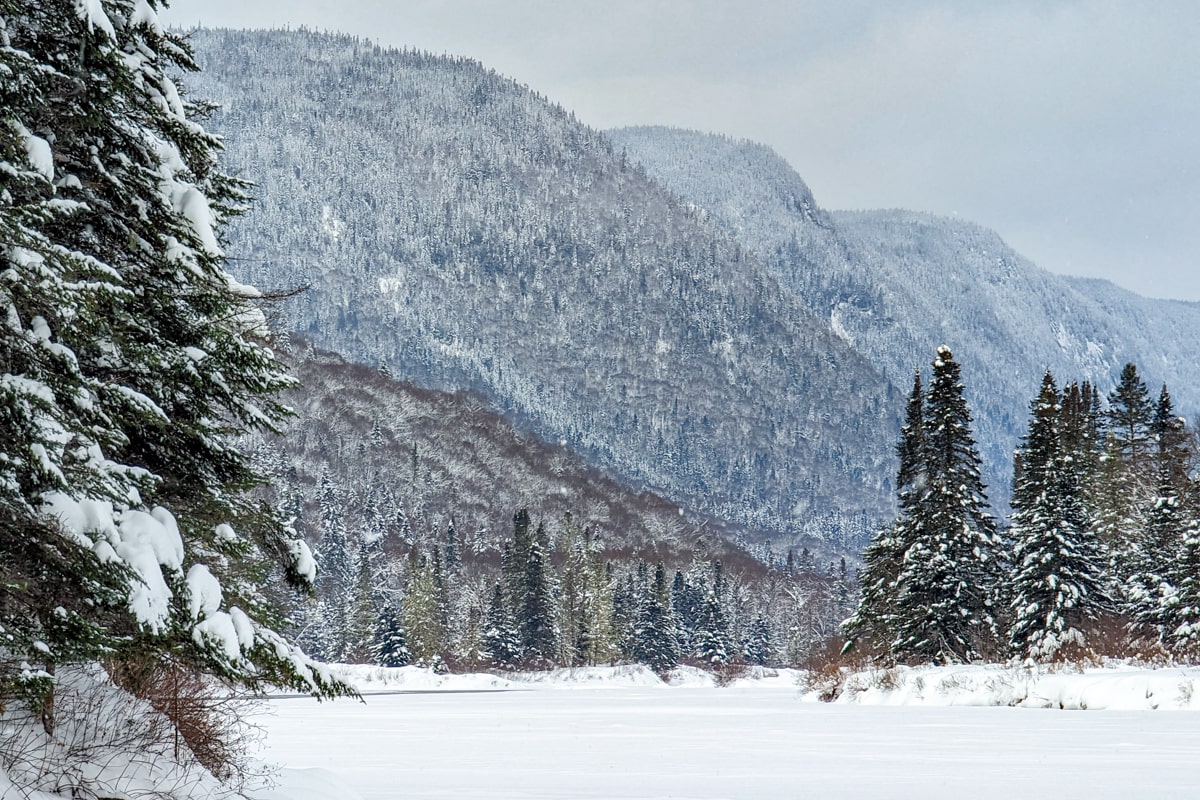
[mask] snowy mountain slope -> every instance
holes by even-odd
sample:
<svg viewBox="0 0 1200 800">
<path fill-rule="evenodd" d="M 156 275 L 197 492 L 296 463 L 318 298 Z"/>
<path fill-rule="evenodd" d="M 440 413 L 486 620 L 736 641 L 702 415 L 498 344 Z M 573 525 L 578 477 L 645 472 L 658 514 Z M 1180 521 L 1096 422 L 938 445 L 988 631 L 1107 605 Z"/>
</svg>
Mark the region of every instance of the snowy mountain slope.
<svg viewBox="0 0 1200 800">
<path fill-rule="evenodd" d="M 477 396 L 422 389 L 297 341 L 289 358 L 300 384 L 284 396 L 297 413 L 279 437 L 255 437 L 248 446 L 277 489 L 274 499 L 297 517 L 298 530 L 320 550 L 323 504 L 332 495 L 342 525 L 355 537 L 381 537 L 385 550 L 442 540 L 451 520 L 472 558 L 498 560 L 501 544 L 512 537 L 512 515 L 522 507 L 556 533 L 565 514 L 570 513 L 579 525 L 595 529 L 597 545 L 611 558 L 635 554 L 651 562 L 686 563 L 695 551 L 707 553 L 733 567 L 762 568 L 750 555 L 729 543 L 754 532 L 680 507 L 653 493 L 633 491 L 588 465 L 566 448 L 518 431 Z"/>
<path fill-rule="evenodd" d="M 1192 357 L 1200 328 L 1200 304 L 1144 299 L 1105 282 L 1067 278 L 1047 273 L 1013 251 L 994 232 L 970 223 L 907 211 L 825 212 L 790 165 L 765 146 L 687 131 L 662 128 L 633 128 L 609 132 L 614 141 L 656 178 L 701 209 L 766 261 L 782 283 L 898 385 L 911 380 L 912 369 L 925 366 L 937 344 L 948 343 L 960 360 L 994 499 L 1007 498 L 1013 445 L 1025 426 L 1027 405 L 1047 367 L 1063 381 L 1090 379 L 1106 393 L 1126 361 L 1138 363 L 1150 384 L 1169 383 L 1181 412 L 1193 414 L 1200 409 L 1200 365 Z"/>
<path fill-rule="evenodd" d="M 245 278 L 267 288 L 312 287 L 287 309 L 291 325 L 319 345 L 435 389 L 470 389 L 547 440 L 559 440 L 623 478 L 722 517 L 764 529 L 790 530 L 826 510 L 887 514 L 899 395 L 874 367 L 786 291 L 759 260 L 615 153 L 608 140 L 535 94 L 468 61 L 380 49 L 349 38 L 302 32 L 218 32 L 193 36 L 204 71 L 192 81 L 193 92 L 223 104 L 209 125 L 226 136 L 229 162 L 256 183 L 257 208 L 230 232 L 230 249 Z"/>
</svg>

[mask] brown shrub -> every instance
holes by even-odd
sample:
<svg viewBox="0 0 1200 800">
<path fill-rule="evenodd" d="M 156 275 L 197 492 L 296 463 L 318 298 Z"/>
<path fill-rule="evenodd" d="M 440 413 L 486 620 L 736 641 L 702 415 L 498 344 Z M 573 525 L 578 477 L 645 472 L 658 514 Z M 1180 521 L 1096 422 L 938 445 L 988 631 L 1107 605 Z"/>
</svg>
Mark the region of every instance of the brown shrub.
<svg viewBox="0 0 1200 800">
<path fill-rule="evenodd" d="M 175 759 L 185 764 L 189 755 L 222 782 L 239 787 L 250 776 L 249 749 L 261 736 L 261 728 L 252 721 L 260 706 L 253 697 L 223 684 L 211 676 L 197 672 L 179 664 L 151 659 L 105 664 L 106 669 L 116 684 L 136 697 L 144 699 L 171 723 Z"/>
</svg>

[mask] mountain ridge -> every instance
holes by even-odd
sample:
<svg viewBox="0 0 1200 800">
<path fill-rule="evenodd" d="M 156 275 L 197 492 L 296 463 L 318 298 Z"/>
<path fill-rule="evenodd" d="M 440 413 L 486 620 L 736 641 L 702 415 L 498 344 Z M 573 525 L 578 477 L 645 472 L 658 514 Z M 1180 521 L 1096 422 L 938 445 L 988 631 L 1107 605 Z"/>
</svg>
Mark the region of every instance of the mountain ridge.
<svg viewBox="0 0 1200 800">
<path fill-rule="evenodd" d="M 1011 474 L 1011 452 L 1024 428 L 1026 407 L 1047 367 L 1062 380 L 1090 380 L 1107 393 L 1126 361 L 1138 362 L 1150 382 L 1166 382 L 1173 387 L 1181 413 L 1200 412 L 1200 370 L 1188 366 L 1188 333 L 1200 327 L 1200 304 L 1146 299 L 1106 282 L 1060 276 L 1041 269 L 1008 246 L 996 232 L 974 222 L 908 210 L 816 211 L 797 214 L 777 185 L 808 191 L 801 177 L 769 147 L 744 140 L 660 127 L 610 130 L 615 142 L 669 188 L 710 215 L 768 264 L 784 285 L 899 386 L 924 364 L 935 346 L 948 343 L 961 361 L 994 500 L 1003 512 Z"/>
<path fill-rule="evenodd" d="M 311 284 L 283 313 L 290 327 L 323 347 L 438 390 L 470 389 L 547 440 L 561 440 L 604 468 L 728 520 L 767 532 L 795 533 L 825 513 L 888 515 L 893 431 L 898 424 L 901 395 L 869 362 L 785 291 L 758 258 L 615 152 L 607 137 L 575 122 L 569 113 L 473 62 L 369 46 L 350 37 L 278 32 L 197 31 L 192 39 L 205 70 L 192 80 L 192 90 L 221 104 L 208 126 L 225 135 L 228 161 L 257 183 L 258 206 L 230 230 L 231 251 L 245 281 L 267 287 Z"/>
</svg>

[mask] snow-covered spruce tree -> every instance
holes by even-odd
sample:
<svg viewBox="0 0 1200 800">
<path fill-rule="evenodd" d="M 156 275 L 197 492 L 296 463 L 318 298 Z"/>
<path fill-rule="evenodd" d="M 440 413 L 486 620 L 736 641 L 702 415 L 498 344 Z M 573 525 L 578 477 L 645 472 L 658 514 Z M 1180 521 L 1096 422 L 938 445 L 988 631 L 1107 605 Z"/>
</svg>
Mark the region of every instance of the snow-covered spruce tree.
<svg viewBox="0 0 1200 800">
<path fill-rule="evenodd" d="M 596 549 L 591 528 L 581 530 L 568 513 L 564 521 L 561 543 L 565 558 L 560 584 L 560 662 L 566 665 L 595 664 L 611 660 L 617 656 L 612 619 L 612 600 L 603 561 Z"/>
<path fill-rule="evenodd" d="M 1076 465 L 1063 442 L 1061 427 L 1062 402 L 1052 375 L 1046 372 L 1038 397 L 1032 403 L 1030 428 L 1014 460 L 1020 467 L 1014 487 L 1012 527 L 1014 573 L 1011 589 L 1012 622 L 1008 632 L 1010 646 L 1017 655 L 1037 661 L 1052 660 L 1066 648 L 1076 649 L 1084 647 L 1087 623 L 1113 603 L 1106 590 L 1105 562 L 1100 543 L 1089 522 Z"/>
<path fill-rule="evenodd" d="M 708 594 L 702 607 L 700 623 L 693 641 L 693 655 L 700 663 L 712 668 L 718 668 L 730 663 L 732 655 L 728 619 L 715 589 Z"/>
<path fill-rule="evenodd" d="M 544 525 L 539 525 L 529 544 L 526 560 L 521 569 L 523 595 L 520 602 L 517 622 L 526 659 L 534 663 L 554 661 L 557 652 L 558 632 L 556 625 L 556 605 L 554 580 L 550 561 L 549 538 Z"/>
<path fill-rule="evenodd" d="M 657 673 L 662 674 L 677 666 L 679 659 L 678 642 L 670 607 L 669 590 L 665 576 L 665 569 L 661 561 L 656 567 L 654 581 L 645 593 L 637 623 L 634 654 L 637 661 L 646 665 Z"/>
<path fill-rule="evenodd" d="M 351 663 L 371 663 L 374 659 L 375 634 L 380 613 L 379 591 L 376 564 L 383 556 L 377 542 L 366 542 L 360 547 L 356 561 L 354 585 L 349 600 L 343 659 Z"/>
<path fill-rule="evenodd" d="M 1145 525 L 1145 513 L 1150 504 L 1154 489 L 1155 476 L 1150 468 L 1153 443 L 1151 429 L 1153 410 L 1148 391 L 1134 364 L 1128 362 L 1123 368 L 1117 387 L 1108 395 L 1108 407 L 1103 415 L 1104 453 L 1097 481 L 1095 516 L 1098 534 L 1110 553 L 1116 578 L 1125 585 L 1136 568 L 1137 552 Z"/>
<path fill-rule="evenodd" d="M 1100 428 L 1101 410 L 1099 392 L 1087 381 L 1081 384 L 1077 381 L 1065 386 L 1061 394 L 1060 435 L 1065 456 L 1069 457 L 1071 466 L 1080 487 L 1081 495 L 1090 518 L 1094 519 L 1093 510 L 1097 504 L 1094 496 L 1102 456 Z"/>
<path fill-rule="evenodd" d="M 373 653 L 375 664 L 386 667 L 403 667 L 411 663 L 412 657 L 407 645 L 407 638 L 401 620 L 401 616 L 391 603 L 385 603 L 377 618 L 374 632 Z"/>
<path fill-rule="evenodd" d="M 446 635 L 438 590 L 433 568 L 428 559 L 415 546 L 410 552 L 406 567 L 406 579 L 401 610 L 401 621 L 406 633 L 406 641 L 414 663 L 426 666 L 439 665 L 446 650 Z"/>
<path fill-rule="evenodd" d="M 550 539 L 543 524 L 533 533 L 528 509 L 521 509 L 512 516 L 512 546 L 506 550 L 503 564 L 505 585 L 508 590 L 508 601 L 521 635 L 521 647 L 528 661 L 553 661 L 558 640 L 556 625 L 556 604 L 550 561 Z"/>
<path fill-rule="evenodd" d="M 1177 565 L 1184 555 L 1185 542 L 1195 521 L 1193 510 L 1188 502 L 1191 486 L 1190 470 L 1195 456 L 1194 440 L 1183 419 L 1176 416 L 1168 388 L 1163 385 L 1151 422 L 1152 456 L 1143 468 L 1154 473 L 1154 490 L 1148 500 L 1138 546 L 1130 551 L 1130 575 L 1126 586 L 1133 633 L 1137 636 L 1165 643 L 1182 622 L 1174 610 L 1180 605 L 1175 597 L 1179 590 L 1178 580 L 1186 579 L 1186 572 L 1180 572 Z"/>
<path fill-rule="evenodd" d="M 898 660 L 951 663 L 979 659 L 997 650 L 996 598 L 1003 566 L 995 524 L 986 510 L 987 502 L 979 471 L 980 459 L 970 431 L 971 417 L 960 380 L 960 368 L 948 347 L 940 346 L 935 359 L 924 410 L 924 487 L 910 514 L 911 529 L 904 534 L 909 541 L 897 581 L 900 590 L 894 620 L 896 635 L 891 651 Z"/>
<path fill-rule="evenodd" d="M 272 429 L 285 412 L 273 395 L 289 383 L 268 346 L 256 292 L 235 282 L 223 269 L 220 226 L 242 203 L 241 185 L 218 169 L 219 143 L 195 121 L 202 109 L 185 101 L 169 74 L 194 68 L 185 42 L 159 25 L 153 0 L 0 0 L 0 152 L 4 177 L 0 198 L 0 314 L 0 503 L 4 508 L 0 622 L 10 634 L 3 663 L 43 665 L 43 672 L 4 668 L 4 681 L 23 681 L 48 707 L 54 665 L 95 658 L 158 660 L 248 686 L 277 683 L 325 695 L 347 690 L 271 629 L 278 618 L 259 591 L 278 564 L 297 585 L 312 583 L 308 550 L 273 516 L 244 499 L 258 479 L 234 444 L 233 434 Z M 47 605 L 54 582 L 75 580 L 74 589 Z"/>
<path fill-rule="evenodd" d="M 776 661 L 775 656 L 770 626 L 765 618 L 760 615 L 754 619 L 749 627 L 743 653 L 743 658 L 747 664 L 759 666 L 768 666 Z"/>
<path fill-rule="evenodd" d="M 483 635 L 483 646 L 493 667 L 506 668 L 518 665 L 523 655 L 519 633 L 511 615 L 508 611 L 501 585 L 497 582 L 489 605 Z"/>
<path fill-rule="evenodd" d="M 898 579 L 914 530 L 913 518 L 925 489 L 925 454 L 924 397 L 920 371 L 916 370 L 906 410 L 906 416 L 897 450 L 899 465 L 896 482 L 899 515 L 891 526 L 880 528 L 863 554 L 864 565 L 859 578 L 861 593 L 857 611 L 843 626 L 846 642 L 844 653 L 856 647 L 875 657 L 888 654 L 895 635 L 893 616 L 897 607 L 900 590 Z"/>
<path fill-rule="evenodd" d="M 1188 429 L 1186 420 L 1177 414 L 1168 387 L 1164 384 L 1161 389 L 1150 427 L 1153 444 L 1152 451 L 1157 475 L 1171 487 L 1171 494 L 1180 498 L 1185 496 L 1190 486 L 1190 473 L 1195 464 L 1197 453 L 1195 434 Z"/>
<path fill-rule="evenodd" d="M 1200 661 L 1200 516 L 1191 505 L 1190 523 L 1186 531 L 1180 555 L 1175 561 L 1170 575 L 1173 591 L 1164 601 L 1163 609 L 1157 621 L 1163 625 L 1164 641 L 1169 651 L 1178 658 L 1193 663 Z"/>
<path fill-rule="evenodd" d="M 692 653 L 693 638 L 699 624 L 705 593 L 691 579 L 691 570 L 686 578 L 682 571 L 676 570 L 671 587 L 671 603 L 673 616 L 675 620 L 680 653 Z"/>
<path fill-rule="evenodd" d="M 584 617 L 587 621 L 587 630 L 583 640 L 582 652 L 585 663 L 591 665 L 614 662 L 620 655 L 614 618 L 613 595 L 609 572 L 601 553 L 595 546 L 591 538 L 590 530 L 585 530 L 587 558 L 585 576 Z"/>
</svg>

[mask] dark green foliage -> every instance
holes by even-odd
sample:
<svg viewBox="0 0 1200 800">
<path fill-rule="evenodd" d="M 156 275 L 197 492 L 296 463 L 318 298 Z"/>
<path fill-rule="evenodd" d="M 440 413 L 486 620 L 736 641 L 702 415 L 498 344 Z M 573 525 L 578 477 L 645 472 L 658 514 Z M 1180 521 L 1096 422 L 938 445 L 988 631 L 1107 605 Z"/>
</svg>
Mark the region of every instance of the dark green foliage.
<svg viewBox="0 0 1200 800">
<path fill-rule="evenodd" d="M 328 694 L 349 691 L 310 673 L 303 656 L 270 629 L 281 617 L 263 587 L 284 580 L 307 589 L 311 573 L 297 570 L 307 553 L 276 514 L 249 501 L 246 492 L 261 481 L 233 439 L 238 433 L 273 431 L 286 413 L 275 394 L 291 383 L 271 352 L 256 292 L 231 280 L 223 266 L 221 227 L 244 202 L 243 184 L 220 171 L 218 140 L 194 121 L 206 109 L 181 100 L 172 76 L 195 69 L 186 41 L 154 24 L 151 6 L 109 1 L 81 6 L 71 0 L 3 0 L 0 57 L 0 159 L 5 165 L 0 202 L 0 316 L 0 502 L 10 522 L 1 611 L 15 632 L 42 630 L 54 643 L 33 633 L 32 652 L 6 651 L 5 663 L 53 664 L 97 657 L 158 659 L 255 689 L 269 683 Z M 140 591 L 140 579 L 97 563 L 112 559 L 116 533 L 103 529 L 112 520 L 158 507 L 183 544 L 183 563 L 158 564 L 174 602 L 150 619 L 118 614 L 112 597 L 122 579 L 128 596 Z M 240 640 L 238 656 L 198 628 L 210 615 L 227 614 L 235 607 L 248 615 L 254 641 Z M 219 608 L 190 609 L 185 574 L 201 565 L 222 584 Z M 36 580 L 51 588 L 73 580 L 72 599 L 36 609 L 26 593 Z M 77 500 L 93 504 L 86 520 L 64 521 L 67 536 L 42 511 L 75 507 Z"/>
<path fill-rule="evenodd" d="M 1014 542 L 1011 610 L 1013 619 L 1008 634 L 1009 643 L 1017 655 L 1036 660 L 1052 660 L 1065 651 L 1077 653 L 1085 646 L 1088 623 L 1113 606 L 1107 587 L 1103 553 L 1083 503 L 1084 491 L 1077 465 L 1063 437 L 1064 411 L 1053 376 L 1046 372 L 1039 396 L 1032 402 L 1030 428 L 1016 457 L 1020 465 L 1014 490 L 1012 536 Z"/>
<path fill-rule="evenodd" d="M 407 645 L 407 640 L 400 615 L 390 603 L 385 605 L 380 612 L 375 626 L 373 654 L 376 664 L 386 667 L 403 667 L 411 663 L 411 654 Z"/>
<path fill-rule="evenodd" d="M 549 560 L 549 541 L 544 525 L 539 525 L 536 535 L 532 539 L 524 567 L 523 596 L 517 621 L 525 654 L 529 658 L 551 662 L 555 659 L 557 644 L 557 631 L 555 623 L 555 609 L 554 588 Z"/>
<path fill-rule="evenodd" d="M 700 625 L 704 599 L 704 594 L 699 587 L 686 579 L 682 572 L 677 570 L 674 576 L 671 587 L 671 606 L 676 625 L 680 653 L 690 653 L 693 649 L 693 639 Z"/>
<path fill-rule="evenodd" d="M 552 662 L 557 656 L 558 634 L 556 623 L 556 601 L 550 559 L 549 537 L 544 525 L 539 525 L 535 533 L 531 531 L 531 520 L 527 509 L 521 509 L 513 516 L 514 542 L 503 553 L 502 563 L 507 603 L 512 612 L 524 655 L 531 663 Z"/>
<path fill-rule="evenodd" d="M 700 624 L 693 641 L 693 656 L 703 664 L 710 667 L 719 667 L 730 663 L 732 657 L 730 636 L 728 619 L 717 594 L 713 591 L 709 593 L 705 599 L 701 615 Z"/>
<path fill-rule="evenodd" d="M 524 658 L 520 635 L 512 618 L 508 611 L 501 585 L 496 583 L 488 609 L 483 637 L 483 647 L 492 665 L 501 668 L 516 666 Z"/>
<path fill-rule="evenodd" d="M 1094 495 L 1096 500 L 1094 512 L 1098 531 L 1104 543 L 1112 553 L 1118 581 L 1125 584 L 1131 576 L 1145 525 L 1145 514 L 1154 490 L 1155 476 L 1144 469 L 1151 459 L 1153 442 L 1150 428 L 1153 420 L 1153 410 L 1145 383 L 1140 378 L 1136 366 L 1130 363 L 1123 368 L 1118 385 L 1108 396 L 1108 407 L 1103 416 L 1104 456 Z"/>
<path fill-rule="evenodd" d="M 1164 642 L 1172 653 L 1190 663 L 1196 663 L 1200 656 L 1200 518 L 1193 512 L 1179 556 L 1173 563 L 1169 576 L 1173 591 L 1164 599 L 1162 611 L 1155 621 L 1161 625 Z"/>
<path fill-rule="evenodd" d="M 1190 472 L 1194 465 L 1196 453 L 1196 444 L 1194 436 L 1187 428 L 1186 421 L 1177 415 L 1167 386 L 1163 384 L 1150 426 L 1151 435 L 1154 443 L 1153 452 L 1159 497 L 1165 493 L 1183 500 L 1190 487 Z"/>
<path fill-rule="evenodd" d="M 1153 409 L 1145 382 L 1140 378 L 1135 364 L 1127 363 L 1123 369 L 1117 386 L 1108 397 L 1108 411 L 1104 414 L 1108 436 L 1109 453 L 1116 456 L 1135 469 L 1151 455 L 1153 441 L 1151 427 L 1153 420 Z"/>
<path fill-rule="evenodd" d="M 908 516 L 912 527 L 903 534 L 909 543 L 899 575 L 893 654 L 902 660 L 948 662 L 975 660 L 994 650 L 997 624 L 994 605 L 1003 567 L 995 524 L 985 509 L 987 502 L 979 471 L 979 457 L 970 431 L 971 419 L 960 380 L 960 368 L 948 347 L 939 347 L 924 408 L 924 488 Z"/>
<path fill-rule="evenodd" d="M 751 623 L 743 652 L 743 658 L 747 664 L 759 666 L 768 666 L 775 662 L 775 657 L 770 626 L 764 617 L 759 616 Z"/>
<path fill-rule="evenodd" d="M 926 485 L 924 399 L 920 370 L 915 371 L 897 451 L 899 466 L 896 480 L 899 515 L 892 525 L 881 528 L 863 553 L 864 565 L 859 578 L 861 596 L 857 611 L 846 623 L 844 630 L 847 639 L 846 648 L 860 646 L 873 655 L 888 653 L 895 634 L 893 618 L 899 595 L 898 577 L 915 528 L 913 518 L 919 506 Z"/>
<path fill-rule="evenodd" d="M 447 648 L 447 633 L 444 621 L 444 608 L 434 569 L 429 560 L 415 546 L 408 557 L 403 602 L 401 608 L 402 623 L 405 629 L 407 642 L 414 663 L 431 666 L 441 661 Z"/>
<path fill-rule="evenodd" d="M 644 594 L 636 631 L 635 659 L 661 674 L 675 667 L 679 660 L 678 643 L 670 606 L 669 591 L 666 581 L 664 567 L 660 562 L 656 567 L 653 583 Z"/>
<path fill-rule="evenodd" d="M 641 593 L 637 590 L 633 573 L 627 573 L 623 579 L 617 581 L 613 590 L 613 607 L 614 623 L 617 634 L 617 645 L 622 657 L 629 660 L 636 660 L 636 653 L 638 645 L 637 628 L 641 605 Z"/>
</svg>

